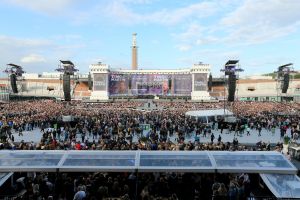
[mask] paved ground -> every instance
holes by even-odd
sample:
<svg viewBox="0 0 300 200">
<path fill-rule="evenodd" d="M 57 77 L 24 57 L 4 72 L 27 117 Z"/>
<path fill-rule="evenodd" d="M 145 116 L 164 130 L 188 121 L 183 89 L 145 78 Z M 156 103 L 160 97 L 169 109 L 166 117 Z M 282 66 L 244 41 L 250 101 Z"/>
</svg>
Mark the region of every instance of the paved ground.
<svg viewBox="0 0 300 200">
<path fill-rule="evenodd" d="M 273 144 L 283 140 L 280 139 L 280 130 L 276 129 L 274 136 L 273 136 L 271 132 L 268 131 L 263 129 L 262 132 L 262 136 L 258 136 L 258 132 L 255 130 L 253 130 L 249 133 L 252 135 L 248 136 L 247 137 L 245 133 L 243 136 L 237 136 L 238 139 L 240 143 L 247 144 L 254 144 L 260 141 L 267 142 L 271 142 L 269 143 Z M 39 130 L 40 129 L 35 129 L 32 131 L 25 131 L 23 132 L 23 136 L 18 136 L 18 133 L 13 133 L 13 134 L 15 138 L 15 142 L 20 142 L 22 139 L 26 142 L 34 141 L 35 143 L 40 141 L 42 134 Z M 219 131 L 213 131 L 215 138 L 214 142 L 217 142 L 217 139 L 220 134 L 223 142 L 232 142 L 234 138 L 234 133 L 226 134 L 229 131 L 225 130 L 224 130 L 222 135 Z M 207 134 L 209 135 L 205 138 L 201 136 L 200 138 L 200 142 L 210 142 L 210 134 Z M 195 134 L 190 135 L 192 136 L 186 136 L 186 141 L 194 141 L 194 138 Z M 174 142 L 175 140 L 175 136 L 174 136 L 169 139 Z M 80 135 L 77 135 L 77 140 L 81 140 L 81 139 Z M 136 135 L 133 139 L 133 141 L 137 141 Z M 146 135 L 147 131 L 144 131 L 144 135 Z M 89 138 L 90 141 L 92 141 L 92 138 Z M 288 132 L 289 134 L 289 129 Z"/>
</svg>

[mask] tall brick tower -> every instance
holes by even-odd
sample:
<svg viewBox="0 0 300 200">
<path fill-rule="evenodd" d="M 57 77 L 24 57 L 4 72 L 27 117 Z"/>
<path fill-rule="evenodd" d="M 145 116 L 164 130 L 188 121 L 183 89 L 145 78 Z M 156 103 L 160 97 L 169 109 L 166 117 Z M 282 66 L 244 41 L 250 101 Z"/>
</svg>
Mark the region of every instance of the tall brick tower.
<svg viewBox="0 0 300 200">
<path fill-rule="evenodd" d="M 132 47 L 132 70 L 137 70 L 138 68 L 137 52 L 137 48 L 138 48 L 136 44 L 136 37 L 137 33 L 133 33 L 132 35 L 133 35 L 132 45 L 131 49 Z"/>
</svg>

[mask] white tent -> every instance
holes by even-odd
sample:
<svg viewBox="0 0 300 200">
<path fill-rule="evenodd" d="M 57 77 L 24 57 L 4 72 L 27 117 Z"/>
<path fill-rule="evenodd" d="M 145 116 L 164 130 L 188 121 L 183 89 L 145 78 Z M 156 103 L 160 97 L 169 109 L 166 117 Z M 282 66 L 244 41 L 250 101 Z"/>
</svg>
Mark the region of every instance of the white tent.
<svg viewBox="0 0 300 200">
<path fill-rule="evenodd" d="M 188 116 L 197 117 L 214 116 L 223 116 L 225 114 L 227 116 L 232 116 L 233 114 L 233 113 L 226 109 L 225 110 L 223 109 L 215 109 L 213 110 L 201 110 L 189 111 L 185 113 L 187 117 Z"/>
<path fill-rule="evenodd" d="M 195 119 L 199 120 L 204 123 L 209 123 L 213 121 L 217 121 L 218 118 L 221 118 L 225 116 L 225 121 L 228 122 L 233 123 L 237 120 L 236 119 L 233 115 L 233 113 L 226 109 L 216 109 L 212 110 L 203 110 L 189 111 L 184 114 L 188 117 L 197 118 Z"/>
</svg>

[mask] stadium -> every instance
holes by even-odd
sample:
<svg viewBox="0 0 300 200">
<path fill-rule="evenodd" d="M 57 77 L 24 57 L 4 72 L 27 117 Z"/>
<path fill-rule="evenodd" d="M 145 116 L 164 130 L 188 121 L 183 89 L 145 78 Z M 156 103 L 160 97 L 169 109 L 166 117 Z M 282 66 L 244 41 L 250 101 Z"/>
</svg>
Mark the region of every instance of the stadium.
<svg viewBox="0 0 300 200">
<path fill-rule="evenodd" d="M 20 65 L 9 63 L 6 68 L 7 78 L 1 78 L 1 91 L 0 174 L 0 199 L 119 199 L 166 199 L 171 200 L 188 199 L 262 199 L 300 199 L 299 158 L 299 133 L 299 81 L 293 78 L 293 63 L 279 66 L 274 78 L 266 76 L 253 77 L 245 79 L 240 78 L 241 68 L 238 60 L 230 60 L 223 65 L 224 77 L 211 77 L 211 66 L 201 62 L 185 69 L 163 70 L 148 70 L 138 69 L 136 37 L 133 33 L 132 54 L 132 69 L 115 69 L 107 64 L 99 63 L 89 65 L 89 74 L 80 74 L 71 60 L 61 60 L 56 73 L 27 74 Z"/>
</svg>

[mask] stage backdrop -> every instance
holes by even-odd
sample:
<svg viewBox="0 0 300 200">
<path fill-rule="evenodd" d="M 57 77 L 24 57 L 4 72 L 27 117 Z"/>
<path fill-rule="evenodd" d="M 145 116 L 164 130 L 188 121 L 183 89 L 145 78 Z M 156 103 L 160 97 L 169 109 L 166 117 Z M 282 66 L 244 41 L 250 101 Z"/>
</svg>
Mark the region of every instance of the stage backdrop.
<svg viewBox="0 0 300 200">
<path fill-rule="evenodd" d="M 111 73 L 109 76 L 109 92 L 110 96 L 135 95 L 162 95 L 166 96 L 171 95 L 190 95 L 192 90 L 192 76 L 189 74 L 131 74 Z"/>
</svg>

